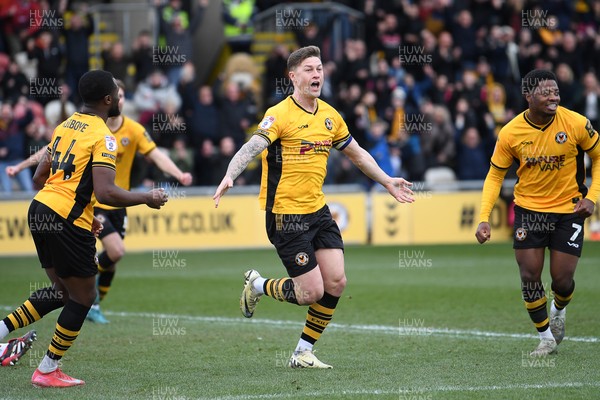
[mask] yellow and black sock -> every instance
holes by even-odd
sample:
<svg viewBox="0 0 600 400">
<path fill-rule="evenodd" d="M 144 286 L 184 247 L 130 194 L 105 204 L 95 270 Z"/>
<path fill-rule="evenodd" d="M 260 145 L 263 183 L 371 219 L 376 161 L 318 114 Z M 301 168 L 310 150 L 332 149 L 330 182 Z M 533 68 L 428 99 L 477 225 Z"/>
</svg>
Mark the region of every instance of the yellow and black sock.
<svg viewBox="0 0 600 400">
<path fill-rule="evenodd" d="M 522 287 L 523 299 L 530 317 L 539 333 L 540 332 L 545 332 L 549 327 L 549 322 L 547 308 L 547 300 L 542 283 L 540 282 L 522 282 Z"/>
<path fill-rule="evenodd" d="M 13 312 L 3 319 L 3 321 L 10 332 L 16 329 L 24 327 L 40 319 L 50 312 L 64 306 L 62 299 L 63 293 L 57 291 L 52 287 L 46 287 L 33 292 L 27 301 L 26 301 Z"/>
<path fill-rule="evenodd" d="M 99 273 L 98 280 L 98 287 L 99 299 L 102 300 L 107 294 L 110 289 L 115 273 L 113 266 L 115 265 L 115 262 L 111 260 L 106 251 L 103 251 L 98 257 L 98 269 Z"/>
<path fill-rule="evenodd" d="M 69 300 L 58 317 L 58 319 L 53 337 L 48 349 L 47 354 L 49 358 L 56 360 L 60 359 L 71 346 L 76 339 L 87 315 L 90 308 L 89 306 L 85 306 L 72 300 Z"/>
<path fill-rule="evenodd" d="M 339 299 L 339 298 L 325 292 L 323 297 L 318 301 L 310 306 L 307 313 L 305 326 L 301 335 L 301 339 L 313 345 L 320 337 L 326 327 L 331 320 Z"/>
<path fill-rule="evenodd" d="M 294 283 L 291 278 L 281 278 L 279 279 L 268 279 L 264 282 L 263 287 L 264 294 L 275 299 L 279 301 L 292 303 L 293 304 L 298 304 L 295 292 Z"/>
<path fill-rule="evenodd" d="M 552 288 L 554 295 L 554 307 L 558 310 L 563 310 L 570 302 L 573 296 L 574 291 L 575 287 L 575 283 L 573 280 L 571 287 L 568 291 L 564 292 L 558 292 L 554 287 L 553 283 Z"/>
</svg>

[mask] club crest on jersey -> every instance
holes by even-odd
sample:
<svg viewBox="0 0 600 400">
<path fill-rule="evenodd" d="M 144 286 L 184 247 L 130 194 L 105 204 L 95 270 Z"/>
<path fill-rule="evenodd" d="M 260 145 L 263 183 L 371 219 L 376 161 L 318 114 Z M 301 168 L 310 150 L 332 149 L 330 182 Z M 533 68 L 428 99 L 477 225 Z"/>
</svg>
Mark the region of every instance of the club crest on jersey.
<svg viewBox="0 0 600 400">
<path fill-rule="evenodd" d="M 333 126 L 333 124 L 330 118 L 326 118 L 325 121 L 325 127 L 329 130 L 331 130 Z"/>
<path fill-rule="evenodd" d="M 127 146 L 130 142 L 129 138 L 125 137 L 121 138 L 121 141 L 120 141 L 123 146 Z"/>
<path fill-rule="evenodd" d="M 557 133 L 555 137 L 555 141 L 560 144 L 561 144 L 565 143 L 567 139 L 567 135 L 565 132 L 561 131 Z"/>
<path fill-rule="evenodd" d="M 259 126 L 261 129 L 266 130 L 270 128 L 271 127 L 275 120 L 275 118 L 271 116 L 265 116 Z"/>
<path fill-rule="evenodd" d="M 115 137 L 107 135 L 106 137 L 105 135 L 105 145 L 107 149 L 108 150 L 112 152 L 116 151 L 117 149 L 117 143 Z"/>
<path fill-rule="evenodd" d="M 515 231 L 515 239 L 518 241 L 524 241 L 527 236 L 527 232 L 524 228 L 520 227 Z"/>
<path fill-rule="evenodd" d="M 303 266 L 307 265 L 309 261 L 309 257 L 307 253 L 303 252 L 301 252 L 297 254 L 295 258 L 295 261 L 298 266 Z"/>
</svg>

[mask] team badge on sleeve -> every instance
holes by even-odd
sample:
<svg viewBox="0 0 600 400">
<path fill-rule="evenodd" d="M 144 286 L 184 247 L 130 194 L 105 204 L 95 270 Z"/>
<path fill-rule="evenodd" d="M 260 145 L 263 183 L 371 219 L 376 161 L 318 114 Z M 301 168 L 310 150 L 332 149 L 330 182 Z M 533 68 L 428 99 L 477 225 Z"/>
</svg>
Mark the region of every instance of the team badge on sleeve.
<svg viewBox="0 0 600 400">
<path fill-rule="evenodd" d="M 117 143 L 115 137 L 107 135 L 106 137 L 105 135 L 105 143 L 107 150 L 113 152 L 117 150 Z"/>
<path fill-rule="evenodd" d="M 259 126 L 261 129 L 266 130 L 270 128 L 271 127 L 275 120 L 275 118 L 271 116 L 265 116 Z"/>
</svg>

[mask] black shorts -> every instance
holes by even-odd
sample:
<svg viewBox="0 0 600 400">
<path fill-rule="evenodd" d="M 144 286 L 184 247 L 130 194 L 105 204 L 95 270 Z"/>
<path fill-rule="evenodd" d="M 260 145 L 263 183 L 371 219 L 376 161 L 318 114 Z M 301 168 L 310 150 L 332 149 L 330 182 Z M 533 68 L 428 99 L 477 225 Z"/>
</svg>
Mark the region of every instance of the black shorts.
<svg viewBox="0 0 600 400">
<path fill-rule="evenodd" d="M 127 226 L 127 215 L 126 208 L 123 208 L 108 210 L 100 208 L 94 208 L 94 214 L 100 221 L 103 225 L 103 231 L 97 236 L 101 239 L 110 234 L 116 232 L 120 235 L 122 239 L 125 237 Z"/>
<path fill-rule="evenodd" d="M 98 270 L 95 260 L 96 246 L 96 239 L 90 231 L 77 226 L 63 218 L 43 203 L 33 200 L 28 211 L 28 224 L 31 232 L 42 268 L 54 268 L 58 276 L 62 278 L 73 277 L 87 277 L 96 275 Z"/>
<path fill-rule="evenodd" d="M 333 218 L 326 204 L 322 209 L 310 214 L 275 214 L 271 212 L 266 212 L 266 229 L 269 239 L 276 249 L 290 277 L 297 277 L 313 269 L 317 266 L 315 251 L 319 249 L 330 248 L 338 248 L 343 250 L 344 246 L 339 228 Z"/>
<path fill-rule="evenodd" d="M 584 233 L 584 218 L 574 213 L 565 214 L 538 212 L 525 209 L 515 204 L 514 237 L 513 249 L 543 248 L 547 247 L 554 250 L 580 257 L 582 252 Z"/>
</svg>

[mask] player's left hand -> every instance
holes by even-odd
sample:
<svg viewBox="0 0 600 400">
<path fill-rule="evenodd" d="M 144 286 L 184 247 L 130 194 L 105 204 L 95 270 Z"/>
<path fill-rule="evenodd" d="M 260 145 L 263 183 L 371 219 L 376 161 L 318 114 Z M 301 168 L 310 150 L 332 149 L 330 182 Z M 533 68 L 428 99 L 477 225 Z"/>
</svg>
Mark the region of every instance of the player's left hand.
<svg viewBox="0 0 600 400">
<path fill-rule="evenodd" d="M 182 185 L 187 186 L 191 185 L 192 181 L 192 176 L 190 173 L 184 172 L 186 173 L 182 173 L 179 179 L 179 181 Z"/>
<path fill-rule="evenodd" d="M 404 203 L 410 203 L 414 202 L 413 192 L 410 188 L 413 184 L 402 178 L 392 178 L 391 182 L 385 186 L 386 188 L 391 195 L 399 202 Z"/>
<path fill-rule="evenodd" d="M 580 216 L 584 218 L 586 218 L 592 215 L 594 211 L 594 203 L 590 200 L 585 198 L 583 199 L 578 201 L 575 206 L 574 208 L 574 212 L 576 213 Z"/>
<path fill-rule="evenodd" d="M 96 237 L 101 233 L 103 229 L 103 225 L 98 218 L 94 217 L 92 222 L 92 226 L 91 230 L 92 234 Z"/>
</svg>

